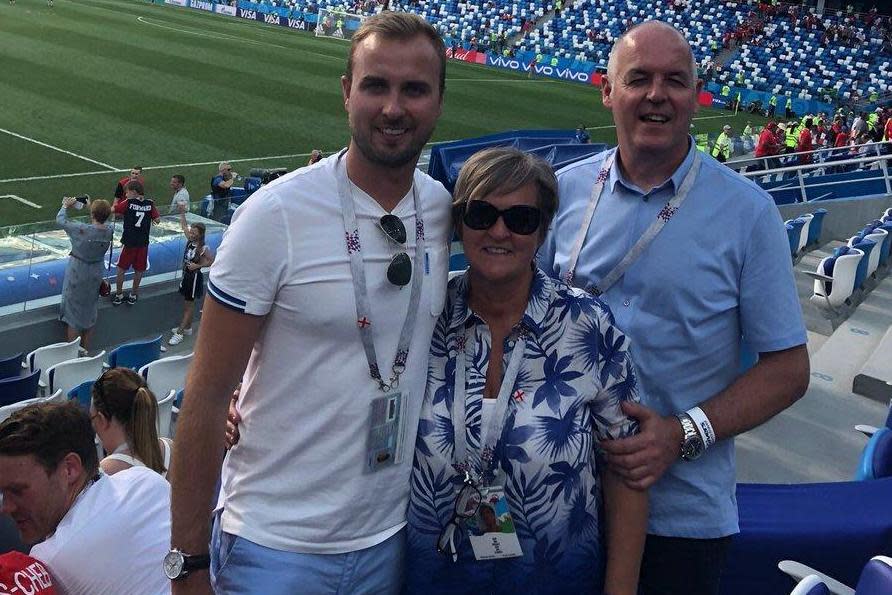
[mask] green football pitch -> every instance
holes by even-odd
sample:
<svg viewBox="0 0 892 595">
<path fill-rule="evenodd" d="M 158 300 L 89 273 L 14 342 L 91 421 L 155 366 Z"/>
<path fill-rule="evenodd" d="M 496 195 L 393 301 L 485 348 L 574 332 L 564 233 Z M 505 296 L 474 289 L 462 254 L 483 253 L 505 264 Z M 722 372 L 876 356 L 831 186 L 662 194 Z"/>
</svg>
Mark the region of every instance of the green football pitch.
<svg viewBox="0 0 892 595">
<path fill-rule="evenodd" d="M 250 21 L 162 5 L 120 0 L 56 0 L 53 8 L 43 0 L 0 0 L 0 217 L 0 227 L 53 219 L 62 196 L 80 194 L 110 198 L 117 180 L 133 165 L 144 165 L 148 195 L 163 203 L 170 199 L 168 181 L 174 173 L 184 174 L 193 201 L 208 193 L 210 180 L 220 160 L 231 160 L 242 174 L 252 167 L 300 167 L 311 149 L 320 147 L 326 154 L 347 144 L 348 132 L 339 86 L 348 43 Z M 615 142 L 615 134 L 597 88 L 549 79 L 529 79 L 526 75 L 460 62 L 449 62 L 444 112 L 432 141 L 446 141 L 520 128 L 572 128 L 584 122 L 595 141 Z M 728 121 L 739 131 L 749 117 L 704 108 L 695 117 L 695 132 L 716 132 Z"/>
</svg>

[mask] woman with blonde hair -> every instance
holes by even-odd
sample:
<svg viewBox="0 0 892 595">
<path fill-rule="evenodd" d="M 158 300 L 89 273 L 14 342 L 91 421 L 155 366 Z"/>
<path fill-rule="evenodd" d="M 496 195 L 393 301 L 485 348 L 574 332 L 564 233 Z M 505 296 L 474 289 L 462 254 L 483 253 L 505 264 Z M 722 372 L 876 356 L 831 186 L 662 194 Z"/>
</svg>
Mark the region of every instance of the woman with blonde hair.
<svg viewBox="0 0 892 595">
<path fill-rule="evenodd" d="M 97 320 L 100 284 L 103 280 L 103 259 L 111 244 L 112 238 L 112 228 L 106 224 L 111 212 L 111 207 L 107 201 L 100 199 L 91 201 L 87 197 L 85 203 L 74 197 L 65 197 L 55 220 L 65 230 L 71 241 L 70 257 L 65 271 L 60 308 L 60 318 L 67 326 L 67 338 L 69 342 L 80 336 L 80 348 L 84 354 L 89 347 L 89 339 Z M 89 208 L 91 223 L 76 222 L 68 219 L 68 209 L 76 208 Z"/>
<path fill-rule="evenodd" d="M 111 453 L 100 462 L 100 467 L 108 476 L 135 466 L 145 466 L 166 477 L 172 453 L 172 440 L 158 437 L 157 426 L 158 411 L 156 398 L 146 386 L 141 376 L 132 370 L 125 368 L 113 368 L 103 373 L 94 384 L 92 391 L 91 418 L 95 430 L 106 452 Z"/>
</svg>

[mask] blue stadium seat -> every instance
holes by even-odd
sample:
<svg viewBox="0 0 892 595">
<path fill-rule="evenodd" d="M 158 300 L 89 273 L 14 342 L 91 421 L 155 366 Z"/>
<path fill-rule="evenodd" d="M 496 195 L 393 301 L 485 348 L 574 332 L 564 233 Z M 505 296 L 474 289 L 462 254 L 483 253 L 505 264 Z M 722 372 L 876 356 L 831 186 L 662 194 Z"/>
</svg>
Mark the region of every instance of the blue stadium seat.
<svg viewBox="0 0 892 595">
<path fill-rule="evenodd" d="M 23 353 L 18 353 L 18 354 L 4 359 L 0 359 L 0 379 L 15 377 L 21 375 L 22 369 L 21 365 L 23 357 Z"/>
<path fill-rule="evenodd" d="M 810 225 L 807 242 L 807 246 L 815 246 L 820 240 L 823 224 L 823 220 L 827 213 L 827 209 L 819 208 L 813 214 L 813 218 Z"/>
<path fill-rule="evenodd" d="M 831 256 L 823 259 L 815 272 L 807 272 L 807 274 L 815 279 L 813 295 L 811 296 L 810 301 L 823 308 L 835 309 L 843 305 L 851 296 L 855 287 L 855 279 L 858 267 L 864 255 L 861 251 L 841 245 Z"/>
<path fill-rule="evenodd" d="M 877 244 L 874 241 L 866 239 L 860 239 L 856 240 L 857 236 L 850 240 L 849 246 L 856 249 L 860 250 L 864 255 L 858 264 L 855 277 L 854 284 L 855 290 L 862 287 L 867 278 L 870 254 Z"/>
<path fill-rule="evenodd" d="M 863 451 L 855 477 L 855 481 L 872 480 L 887 477 L 892 477 L 892 429 L 885 427 L 877 430 L 869 440 Z"/>
<path fill-rule="evenodd" d="M 124 367 L 136 370 L 149 363 L 156 360 L 160 357 L 160 353 L 162 336 L 156 338 L 144 341 L 137 341 L 125 344 L 118 347 L 111 351 L 108 355 L 108 363 L 109 367 Z"/>
<path fill-rule="evenodd" d="M 89 380 L 70 390 L 67 394 L 68 400 L 76 400 L 84 409 L 89 410 L 92 399 L 92 388 L 95 380 Z"/>
<path fill-rule="evenodd" d="M 22 376 L 8 378 L 0 380 L 0 407 L 13 404 L 20 401 L 36 398 L 40 376 L 40 369 Z"/>
</svg>

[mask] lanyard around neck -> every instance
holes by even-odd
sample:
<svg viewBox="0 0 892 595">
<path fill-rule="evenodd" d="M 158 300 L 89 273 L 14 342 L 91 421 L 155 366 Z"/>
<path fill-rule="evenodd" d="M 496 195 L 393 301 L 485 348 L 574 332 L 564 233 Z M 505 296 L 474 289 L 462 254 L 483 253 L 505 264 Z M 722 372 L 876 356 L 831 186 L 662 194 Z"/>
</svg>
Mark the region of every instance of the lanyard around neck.
<svg viewBox="0 0 892 595">
<path fill-rule="evenodd" d="M 455 445 L 454 460 L 456 467 L 466 470 L 473 476 L 478 476 L 486 485 L 493 482 L 495 465 L 494 456 L 495 448 L 504 428 L 507 416 L 509 400 L 519 373 L 526 346 L 526 337 L 522 332 L 512 351 L 507 369 L 505 371 L 492 415 L 486 428 L 481 428 L 480 448 L 469 456 L 467 438 L 467 396 L 466 392 L 467 378 L 466 363 L 467 349 L 473 349 L 475 331 L 473 326 L 464 331 L 464 338 L 456 355 L 452 412 Z"/>
<path fill-rule="evenodd" d="M 356 216 L 351 182 L 348 180 L 344 150 L 339 156 L 335 167 L 345 235 L 346 249 L 350 258 L 350 266 L 355 298 L 357 325 L 367 361 L 370 375 L 381 391 L 387 392 L 399 387 L 399 379 L 405 368 L 408 352 L 418 313 L 424 272 L 424 229 L 422 208 L 413 177 L 412 192 L 415 210 L 416 228 L 416 240 L 411 289 L 407 314 L 399 338 L 389 380 L 385 381 L 381 375 L 372 332 L 372 314 L 369 300 L 358 225 Z"/>
<path fill-rule="evenodd" d="M 695 151 L 694 161 L 675 194 L 660 211 L 656 218 L 622 259 L 597 283 L 591 283 L 584 289 L 595 295 L 600 295 L 609 289 L 641 255 L 668 222 L 677 212 L 687 197 L 699 172 L 701 161 L 700 151 Z M 573 286 L 577 262 L 594 214 L 601 197 L 618 150 L 616 150 L 605 159 L 597 177 L 582 223 L 571 252 L 564 281 Z"/>
</svg>

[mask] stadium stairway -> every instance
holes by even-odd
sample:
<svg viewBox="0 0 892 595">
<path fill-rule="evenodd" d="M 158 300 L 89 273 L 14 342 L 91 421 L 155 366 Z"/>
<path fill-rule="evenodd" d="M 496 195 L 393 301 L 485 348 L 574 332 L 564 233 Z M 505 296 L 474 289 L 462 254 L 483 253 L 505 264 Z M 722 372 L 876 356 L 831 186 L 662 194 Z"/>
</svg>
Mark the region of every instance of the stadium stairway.
<svg viewBox="0 0 892 595">
<path fill-rule="evenodd" d="M 805 396 L 794 405 L 765 424 L 736 438 L 738 482 L 790 483 L 852 480 L 866 439 L 852 428 L 857 424 L 882 425 L 888 410 L 888 385 L 882 387 L 883 375 L 888 376 L 892 352 L 892 275 L 886 277 L 856 306 L 849 316 L 827 332 L 829 321 L 822 328 L 806 296 L 811 296 L 812 280 L 797 272 L 796 278 L 808 330 L 811 371 L 810 386 Z M 828 253 L 842 242 L 831 242 L 803 257 L 796 268 L 814 270 L 818 258 Z M 858 375 L 867 387 L 860 389 L 881 400 L 852 392 Z"/>
</svg>

